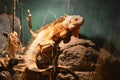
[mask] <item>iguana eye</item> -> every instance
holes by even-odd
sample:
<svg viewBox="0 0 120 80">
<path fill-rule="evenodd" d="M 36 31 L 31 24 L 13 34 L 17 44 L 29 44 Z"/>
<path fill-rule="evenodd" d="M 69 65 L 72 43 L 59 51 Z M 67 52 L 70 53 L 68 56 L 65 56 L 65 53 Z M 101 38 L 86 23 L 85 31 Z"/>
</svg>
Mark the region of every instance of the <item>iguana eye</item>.
<svg viewBox="0 0 120 80">
<path fill-rule="evenodd" d="M 20 42 L 18 40 L 17 44 L 20 45 Z"/>
<path fill-rule="evenodd" d="M 71 22 L 75 22 L 78 21 L 78 18 L 74 17 L 71 19 Z"/>
</svg>

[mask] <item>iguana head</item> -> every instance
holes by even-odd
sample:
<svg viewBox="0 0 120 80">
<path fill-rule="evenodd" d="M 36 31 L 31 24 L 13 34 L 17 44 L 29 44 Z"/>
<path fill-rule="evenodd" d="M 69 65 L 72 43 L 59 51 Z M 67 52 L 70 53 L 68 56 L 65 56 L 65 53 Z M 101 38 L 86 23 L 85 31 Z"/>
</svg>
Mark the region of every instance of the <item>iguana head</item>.
<svg viewBox="0 0 120 80">
<path fill-rule="evenodd" d="M 83 23 L 84 22 L 84 18 L 78 15 L 72 15 L 74 16 L 68 15 L 65 16 L 65 21 L 64 19 L 63 24 L 68 25 L 68 28 L 72 30 L 73 29 L 80 27 Z"/>
<path fill-rule="evenodd" d="M 78 37 L 80 27 L 84 22 L 84 18 L 78 15 L 67 15 L 64 17 L 64 21 L 63 19 L 62 24 L 65 25 L 63 26 L 67 28 L 70 33 L 68 34 L 71 34 L 75 36 L 76 37 Z"/>
</svg>

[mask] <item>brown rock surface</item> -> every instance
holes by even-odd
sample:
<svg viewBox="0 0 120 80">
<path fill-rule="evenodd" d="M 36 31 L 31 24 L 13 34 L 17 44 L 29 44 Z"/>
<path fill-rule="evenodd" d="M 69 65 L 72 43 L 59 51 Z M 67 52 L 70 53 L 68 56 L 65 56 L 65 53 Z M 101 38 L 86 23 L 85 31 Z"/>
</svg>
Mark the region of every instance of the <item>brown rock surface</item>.
<svg viewBox="0 0 120 80">
<path fill-rule="evenodd" d="M 113 57 L 109 52 L 104 49 L 100 48 L 100 47 L 90 40 L 85 39 L 81 38 L 80 39 L 76 38 L 73 35 L 70 39 L 70 41 L 66 43 L 63 42 L 65 41 L 61 41 L 61 43 L 59 44 L 61 48 L 62 52 L 59 57 L 58 61 L 59 65 L 66 66 L 68 66 L 66 67 L 72 70 L 79 76 L 80 80 L 119 80 L 120 78 L 119 76 L 118 76 L 120 72 L 120 68 L 116 68 L 119 67 L 120 67 L 120 63 L 117 58 Z M 72 80 L 72 77 L 69 76 L 71 75 L 61 74 L 60 77 L 64 80 Z"/>
<path fill-rule="evenodd" d="M 1 44 L 0 49 L 1 52 L 5 49 L 7 44 L 7 40 L 6 39 L 3 35 L 4 32 L 10 33 L 12 30 L 12 15 L 2 14 L 0 16 L 0 46 Z M 21 30 L 20 21 L 18 17 L 15 17 L 15 30 L 19 35 L 21 34 L 19 34 Z"/>
<path fill-rule="evenodd" d="M 97 61 L 98 55 L 98 49 L 97 51 L 98 47 L 91 41 L 89 40 L 74 38 L 76 37 L 72 36 L 70 41 L 68 43 L 64 43 L 63 41 L 60 43 L 61 49 L 62 50 L 64 51 L 60 54 L 59 58 L 59 62 L 58 63 L 63 66 L 67 66 L 71 69 L 74 70 L 89 71 L 93 70 Z"/>
</svg>

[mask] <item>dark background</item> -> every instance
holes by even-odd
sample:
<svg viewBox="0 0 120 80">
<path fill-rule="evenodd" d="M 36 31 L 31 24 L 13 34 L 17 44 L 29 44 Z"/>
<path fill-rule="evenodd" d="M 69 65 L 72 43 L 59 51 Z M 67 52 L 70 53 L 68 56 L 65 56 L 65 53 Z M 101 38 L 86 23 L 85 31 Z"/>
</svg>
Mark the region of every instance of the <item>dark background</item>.
<svg viewBox="0 0 120 80">
<path fill-rule="evenodd" d="M 26 45 L 31 37 L 31 36 L 28 30 L 26 18 L 27 16 L 27 11 L 29 8 L 31 12 L 33 17 L 32 22 L 34 31 L 47 24 L 51 22 L 61 16 L 65 14 L 74 15 L 80 15 L 84 17 L 85 18 L 85 22 L 82 26 L 79 33 L 90 39 L 94 41 L 102 47 L 103 47 L 109 50 L 112 54 L 116 56 L 120 56 L 120 17 L 120 1 L 118 0 L 18 0 L 17 5 L 17 16 L 20 17 L 22 24 L 22 30 L 21 39 L 24 45 Z M 12 14 L 11 5 L 12 4 L 11 1 L 13 0 L 0 0 L 0 11 L 1 15 L 3 13 Z"/>
</svg>

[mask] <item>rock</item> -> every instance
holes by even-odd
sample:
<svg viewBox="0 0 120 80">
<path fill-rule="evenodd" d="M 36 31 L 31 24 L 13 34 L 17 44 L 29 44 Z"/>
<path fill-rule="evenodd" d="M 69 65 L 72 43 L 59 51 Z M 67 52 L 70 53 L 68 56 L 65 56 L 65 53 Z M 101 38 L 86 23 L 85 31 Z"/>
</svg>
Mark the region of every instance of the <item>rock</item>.
<svg viewBox="0 0 120 80">
<path fill-rule="evenodd" d="M 59 65 L 63 66 L 67 66 L 69 68 L 73 70 L 80 71 L 78 70 L 83 71 L 89 71 L 94 70 L 97 60 L 99 51 L 98 48 L 98 46 L 94 45 L 96 44 L 89 40 L 74 38 L 76 37 L 72 36 L 70 41 L 68 43 L 64 43 L 63 40 L 60 44 L 60 45 L 62 52 L 59 57 L 58 64 L 59 62 Z"/>
<path fill-rule="evenodd" d="M 58 64 L 62 66 L 66 66 L 68 68 L 72 70 L 79 76 L 80 80 L 95 80 L 93 79 L 98 80 L 120 80 L 119 73 L 120 75 L 120 61 L 109 53 L 108 51 L 104 49 L 99 47 L 99 45 L 97 45 L 93 42 L 90 40 L 89 40 L 82 38 L 79 39 L 74 37 L 75 36 L 71 36 L 70 41 L 66 43 L 63 42 L 65 41 L 61 41 L 61 43 L 59 45 L 62 52 L 59 56 L 58 60 Z M 62 74 L 58 76 L 61 78 L 59 79 L 66 80 L 74 80 L 72 76 L 68 74 Z"/>
<path fill-rule="evenodd" d="M 3 35 L 4 32 L 10 33 L 12 30 L 12 15 L 2 14 L 0 16 L 0 43 L 1 47 L 0 45 L 0 51 L 3 51 L 6 47 L 7 45 L 7 40 Z M 15 17 L 15 31 L 20 35 L 21 30 L 20 21 L 18 17 Z M 1 53 L 3 52 L 0 52 Z"/>
</svg>

